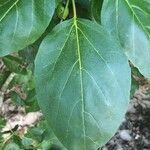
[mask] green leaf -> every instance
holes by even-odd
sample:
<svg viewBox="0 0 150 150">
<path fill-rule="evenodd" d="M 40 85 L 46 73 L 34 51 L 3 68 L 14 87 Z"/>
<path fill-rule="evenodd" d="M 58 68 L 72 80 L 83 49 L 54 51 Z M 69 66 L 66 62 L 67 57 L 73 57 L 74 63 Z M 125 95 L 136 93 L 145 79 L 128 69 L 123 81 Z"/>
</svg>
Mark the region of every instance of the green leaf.
<svg viewBox="0 0 150 150">
<path fill-rule="evenodd" d="M 51 19 L 55 9 L 55 0 L 13 0 L 7 1 L 1 0 L 0 3 L 0 56 L 3 56 L 18 50 L 20 50 L 28 45 L 32 43 L 39 38 L 42 33 L 44 32 L 48 25 Z"/>
<path fill-rule="evenodd" d="M 66 148 L 73 150 L 81 149 L 84 150 L 94 150 L 106 143 L 114 134 L 122 121 L 128 105 L 130 89 L 130 69 L 126 57 L 121 50 L 121 49 L 106 31 L 101 26 L 96 23 L 86 20 L 78 19 L 80 20 L 73 20 L 71 19 L 60 24 L 45 38 L 41 45 L 36 58 L 35 65 L 35 73 L 37 96 L 39 103 L 48 122 L 58 139 L 63 143 Z"/>
<path fill-rule="evenodd" d="M 14 72 L 19 74 L 23 74 L 26 75 L 27 74 L 27 70 L 25 65 L 23 61 L 19 58 L 14 56 L 9 55 L 2 58 L 2 59 L 4 63 L 9 70 L 9 71 Z"/>
<path fill-rule="evenodd" d="M 13 101 L 15 105 L 20 106 L 25 106 L 25 102 L 24 101 L 17 93 L 13 91 L 12 93 L 11 91 L 11 97 L 12 103 Z"/>
<path fill-rule="evenodd" d="M 22 141 L 22 145 L 27 149 L 30 149 L 33 144 L 33 140 L 31 138 L 23 137 Z"/>
<path fill-rule="evenodd" d="M 40 110 L 37 100 L 36 96 L 35 89 L 28 91 L 28 95 L 25 101 L 26 108 L 26 112 L 40 111 L 38 110 Z"/>
<path fill-rule="evenodd" d="M 4 149 L 5 150 L 20 150 L 20 149 L 18 145 L 14 143 L 11 143 L 7 145 Z"/>
<path fill-rule="evenodd" d="M 4 118 L 2 116 L 0 119 L 0 129 L 1 129 L 5 126 L 6 122 Z M 1 131 L 1 133 L 2 133 L 2 132 Z M 0 135 L 1 135 L 1 134 L 0 133 Z"/>
<path fill-rule="evenodd" d="M 149 69 L 150 63 L 150 1 L 148 0 L 104 0 L 104 2 L 102 12 L 102 23 L 110 32 L 113 35 L 119 40 L 126 54 L 131 61 L 139 70 L 144 76 L 149 77 L 150 77 L 150 67 Z"/>
<path fill-rule="evenodd" d="M 139 85 L 138 81 L 136 81 L 132 76 L 131 88 L 130 95 L 130 96 L 132 99 L 135 93 L 137 89 L 138 91 Z"/>
<path fill-rule="evenodd" d="M 10 74 L 10 72 L 9 71 L 5 71 L 1 73 L 0 74 L 0 88 L 1 88 Z"/>
<path fill-rule="evenodd" d="M 17 85 L 21 85 L 22 89 L 25 91 L 29 91 L 35 88 L 35 85 L 33 75 L 31 71 L 32 70 L 27 70 L 27 75 L 23 75 L 17 74 L 13 80 L 12 82 L 12 86 Z"/>
<path fill-rule="evenodd" d="M 45 120 L 41 120 L 37 126 L 38 127 L 36 127 L 29 129 L 29 130 L 26 136 L 29 138 L 34 140 L 38 144 L 38 148 L 36 149 L 41 150 L 66 150 L 63 145 L 62 145 L 54 134 L 52 130 L 48 127 L 47 122 Z M 58 149 L 53 149 L 53 146 L 60 148 Z"/>
<path fill-rule="evenodd" d="M 131 80 L 132 78 L 131 87 L 130 96 L 132 99 L 137 89 L 138 91 L 140 83 L 141 82 L 137 81 L 141 79 L 142 81 L 142 77 L 144 79 L 143 75 L 140 74 L 139 70 L 135 67 L 131 65 L 131 72 L 132 76 Z"/>
</svg>

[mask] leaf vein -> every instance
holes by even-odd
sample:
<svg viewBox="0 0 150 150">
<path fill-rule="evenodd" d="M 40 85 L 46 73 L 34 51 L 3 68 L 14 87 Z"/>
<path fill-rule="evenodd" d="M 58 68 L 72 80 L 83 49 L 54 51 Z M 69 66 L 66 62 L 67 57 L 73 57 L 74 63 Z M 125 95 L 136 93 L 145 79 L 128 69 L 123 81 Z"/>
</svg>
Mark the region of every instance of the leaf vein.
<svg viewBox="0 0 150 150">
<path fill-rule="evenodd" d="M 72 66 L 70 70 L 70 71 L 69 75 L 64 83 L 62 90 L 62 91 L 59 96 L 58 105 L 57 113 L 55 119 L 56 117 L 55 124 L 56 125 L 58 114 L 60 106 L 61 98 L 63 92 L 68 82 L 73 70 L 75 66 L 79 60 L 77 60 Z"/>
<path fill-rule="evenodd" d="M 114 73 L 107 62 L 102 56 L 91 42 L 83 32 L 80 28 L 79 29 L 82 34 L 86 39 L 91 46 L 92 46 L 94 51 L 97 53 L 100 58 L 105 64 L 110 71 L 112 75 L 113 75 L 115 79 L 117 84 L 118 84 L 119 88 L 121 88 L 117 79 L 116 78 Z"/>
<path fill-rule="evenodd" d="M 98 84 L 91 74 L 85 69 L 83 67 L 82 70 L 84 70 L 92 80 L 95 84 L 97 87 L 99 92 L 101 92 L 105 99 L 105 102 L 107 106 L 110 106 L 110 102 L 104 93 L 102 89 Z"/>
<path fill-rule="evenodd" d="M 79 61 L 80 76 L 80 84 L 81 88 L 80 86 L 81 90 L 81 95 L 82 109 L 82 120 L 83 128 L 84 142 L 84 146 L 86 150 L 85 136 L 85 120 L 84 116 L 85 106 L 84 102 L 83 87 L 83 80 L 82 69 L 81 71 L 82 67 L 81 57 L 80 46 L 79 38 L 78 29 L 77 21 L 75 18 L 74 22 L 76 33 L 77 50 Z"/>
<path fill-rule="evenodd" d="M 5 12 L 7 13 L 3 13 L 5 14 L 0 18 L 0 23 L 6 16 L 14 7 L 19 1 L 20 0 L 16 0 L 16 3 L 15 1 L 11 7 L 9 7 L 9 9 Z"/>
</svg>

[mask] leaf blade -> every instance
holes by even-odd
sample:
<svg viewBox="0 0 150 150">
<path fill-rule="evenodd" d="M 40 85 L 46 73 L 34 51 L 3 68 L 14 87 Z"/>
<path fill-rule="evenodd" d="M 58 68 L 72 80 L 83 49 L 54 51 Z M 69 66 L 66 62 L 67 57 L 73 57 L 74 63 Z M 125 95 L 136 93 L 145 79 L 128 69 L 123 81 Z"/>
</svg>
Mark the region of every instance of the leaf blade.
<svg viewBox="0 0 150 150">
<path fill-rule="evenodd" d="M 104 144 L 114 133 L 118 127 L 118 123 L 120 123 L 127 108 L 130 88 L 130 72 L 127 60 L 116 44 L 112 45 L 112 40 L 107 32 L 102 27 L 95 23 L 88 21 L 79 19 L 76 23 L 72 20 L 66 21 L 55 28 L 45 39 L 40 47 L 35 63 L 35 78 L 36 80 L 39 103 L 53 131 L 60 141 L 69 149 L 81 149 L 86 150 L 95 149 Z M 126 75 L 125 81 L 122 80 L 120 75 L 116 75 L 119 70 L 116 66 L 115 59 L 121 63 L 118 65 Z M 122 103 L 114 101 L 116 94 L 118 98 L 118 89 L 120 92 L 119 96 Z M 116 78 L 120 85 L 115 88 L 113 84 L 117 82 Z M 113 127 L 107 126 L 107 131 L 105 126 L 110 123 L 112 121 Z M 120 110 L 119 114 L 116 113 L 120 107 L 125 109 Z M 106 63 L 105 60 L 109 61 L 112 56 L 112 60 Z M 115 76 L 114 76 L 111 71 L 115 72 Z M 111 46 L 105 46 L 109 44 L 111 43 Z M 100 57 L 100 51 L 103 58 Z M 121 85 L 122 91 L 119 90 Z M 109 79 L 110 75 L 112 79 Z M 42 102 L 44 97 L 44 103 Z M 115 109 L 111 109 L 115 106 Z M 119 50 L 119 53 L 116 51 Z"/>
</svg>

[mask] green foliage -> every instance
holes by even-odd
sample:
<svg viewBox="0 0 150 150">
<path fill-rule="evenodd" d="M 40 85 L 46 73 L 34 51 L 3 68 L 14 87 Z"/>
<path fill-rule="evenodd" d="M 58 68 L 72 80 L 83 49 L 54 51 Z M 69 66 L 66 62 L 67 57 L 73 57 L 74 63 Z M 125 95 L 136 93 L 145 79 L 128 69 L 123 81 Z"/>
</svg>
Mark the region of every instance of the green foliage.
<svg viewBox="0 0 150 150">
<path fill-rule="evenodd" d="M 19 137 L 17 131 L 13 131 L 10 138 L 9 139 L 4 145 L 4 143 L 0 143 L 1 144 L 0 147 L 2 150 L 20 150 L 28 149 L 35 150 L 66 150 L 62 144 L 59 141 L 53 133 L 51 129 L 48 129 L 48 128 L 47 124 L 45 120 L 42 120 L 37 126 L 37 127 L 30 128 L 28 132 L 23 138 Z"/>
<path fill-rule="evenodd" d="M 130 95 L 131 99 L 132 98 L 135 92 L 135 91 L 139 89 L 139 81 L 135 78 L 139 78 L 139 79 L 144 77 L 142 76 L 137 68 L 133 66 L 131 66 L 132 80 L 131 88 Z"/>
<path fill-rule="evenodd" d="M 134 76 L 142 76 L 140 73 L 149 78 L 150 74 L 150 53 L 150 27 L 149 29 L 150 21 L 150 2 L 147 0 L 142 1 L 138 0 L 44 0 L 33 1 L 13 0 L 10 1 L 0 0 L 0 55 L 5 66 L 4 71 L 0 73 L 0 85 L 2 88 L 11 72 L 16 74 L 9 86 L 11 99 L 15 105 L 25 107 L 26 112 L 39 111 L 41 108 L 48 123 L 43 120 L 36 126 L 30 129 L 28 133 L 22 138 L 17 135 L 17 131 L 13 131 L 10 140 L 5 143 L 3 149 L 13 149 L 62 150 L 68 149 L 75 150 L 95 150 L 100 146 L 104 145 L 115 133 L 122 120 L 127 109 L 130 96 L 132 97 L 135 91 L 138 87 L 138 83 Z M 135 67 L 129 67 L 128 58 Z"/>
<path fill-rule="evenodd" d="M 57 7 L 57 14 L 59 18 L 64 20 L 68 17 L 69 13 L 69 9 L 67 5 L 66 6 L 66 7 L 62 5 L 64 4 L 60 3 Z"/>
<path fill-rule="evenodd" d="M 125 52 L 129 59 L 140 71 L 144 76 L 149 77 L 150 77 L 150 68 L 149 70 L 150 62 L 150 27 L 150 1 L 146 0 L 140 1 L 142 0 L 104 0 L 104 2 L 102 12 L 102 23 L 109 31 L 120 43 L 124 49 Z"/>
<path fill-rule="evenodd" d="M 15 143 L 10 143 L 3 149 L 6 150 L 20 150 L 19 146 Z"/>
<path fill-rule="evenodd" d="M 10 73 L 10 71 L 5 71 L 4 73 L 0 73 L 0 89 L 4 83 L 9 75 Z"/>
<path fill-rule="evenodd" d="M 14 72 L 20 74 L 27 74 L 27 70 L 26 70 L 24 62 L 22 62 L 22 60 L 17 57 L 9 55 L 2 58 L 2 59 L 7 68 L 12 72 Z"/>
</svg>

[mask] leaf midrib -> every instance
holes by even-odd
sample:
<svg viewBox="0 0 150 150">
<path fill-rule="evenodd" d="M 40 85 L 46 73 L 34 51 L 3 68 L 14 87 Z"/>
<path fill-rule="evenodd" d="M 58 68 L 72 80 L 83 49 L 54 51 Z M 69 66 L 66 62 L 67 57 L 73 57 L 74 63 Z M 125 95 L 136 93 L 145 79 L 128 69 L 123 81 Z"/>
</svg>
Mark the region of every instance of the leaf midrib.
<svg viewBox="0 0 150 150">
<path fill-rule="evenodd" d="M 85 136 L 86 138 L 85 129 L 85 118 L 84 114 L 85 110 L 84 98 L 83 91 L 83 81 L 82 66 L 81 58 L 80 45 L 79 38 L 78 27 L 77 20 L 78 19 L 74 18 L 74 23 L 76 34 L 77 49 L 78 56 L 79 62 L 80 76 L 80 83 L 81 81 L 80 85 L 81 91 L 81 95 L 82 109 L 82 121 L 83 127 L 84 141 L 84 149 L 86 149 Z"/>
</svg>

